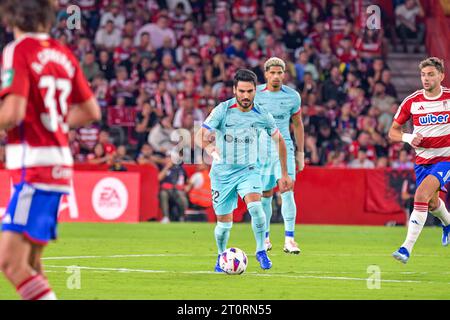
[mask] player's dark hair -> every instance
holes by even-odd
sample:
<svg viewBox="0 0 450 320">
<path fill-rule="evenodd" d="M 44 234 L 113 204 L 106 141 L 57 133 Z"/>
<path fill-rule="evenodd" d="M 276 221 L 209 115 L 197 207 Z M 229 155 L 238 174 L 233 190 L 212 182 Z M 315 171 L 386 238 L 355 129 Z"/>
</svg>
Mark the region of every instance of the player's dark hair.
<svg viewBox="0 0 450 320">
<path fill-rule="evenodd" d="M 440 73 L 444 73 L 444 61 L 436 57 L 430 57 L 420 62 L 419 67 L 420 71 L 421 70 L 426 67 L 431 66 L 436 68 Z"/>
<path fill-rule="evenodd" d="M 21 0 L 20 2 L 16 0 L 2 0 L 0 3 L 0 14 L 8 26 L 17 28 L 24 32 L 48 32 L 51 28 L 55 20 L 56 12 L 55 0 Z"/>
<path fill-rule="evenodd" d="M 233 86 L 236 87 L 239 81 L 248 82 L 252 82 L 256 88 L 257 82 L 257 78 L 256 74 L 252 71 L 247 69 L 239 69 L 236 73 L 233 80 Z"/>
</svg>

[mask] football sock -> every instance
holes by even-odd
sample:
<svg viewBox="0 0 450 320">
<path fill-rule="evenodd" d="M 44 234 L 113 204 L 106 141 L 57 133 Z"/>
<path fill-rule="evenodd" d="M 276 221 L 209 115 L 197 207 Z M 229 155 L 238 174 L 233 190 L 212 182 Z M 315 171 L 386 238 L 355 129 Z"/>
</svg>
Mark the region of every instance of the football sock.
<svg viewBox="0 0 450 320">
<path fill-rule="evenodd" d="M 247 204 L 247 208 L 252 218 L 252 227 L 254 234 L 256 242 L 256 252 L 265 250 L 264 240 L 265 240 L 266 217 L 262 206 L 261 201 L 256 201 Z"/>
<path fill-rule="evenodd" d="M 263 197 L 261 198 L 261 202 L 266 218 L 266 230 L 265 237 L 268 238 L 269 238 L 270 228 L 270 223 L 272 215 L 272 202 L 273 196 L 269 196 L 271 197 Z"/>
<path fill-rule="evenodd" d="M 47 280 L 44 276 L 40 274 L 35 275 L 31 276 L 15 288 L 23 300 L 56 300 L 56 296 L 50 287 Z"/>
<path fill-rule="evenodd" d="M 441 199 L 439 199 L 440 205 L 436 210 L 429 212 L 434 216 L 440 219 L 443 225 L 446 226 L 450 225 L 450 215 L 443 200 Z"/>
<path fill-rule="evenodd" d="M 215 228 L 215 233 L 214 231 L 217 246 L 218 250 L 219 255 L 220 254 L 226 250 L 228 241 L 230 236 L 230 232 L 232 227 L 233 222 L 220 222 L 218 221 Z"/>
<path fill-rule="evenodd" d="M 281 212 L 284 220 L 285 229 L 285 233 L 286 237 L 288 237 L 288 233 L 291 234 L 293 239 L 295 229 L 296 213 L 296 206 L 293 191 L 288 191 L 281 194 L 282 202 Z"/>
<path fill-rule="evenodd" d="M 404 247 L 411 253 L 414 245 L 418 238 L 422 230 L 427 218 L 428 207 L 427 203 L 418 202 L 414 202 L 414 209 L 411 214 L 408 226 L 408 230 L 406 239 L 402 246 Z"/>
</svg>

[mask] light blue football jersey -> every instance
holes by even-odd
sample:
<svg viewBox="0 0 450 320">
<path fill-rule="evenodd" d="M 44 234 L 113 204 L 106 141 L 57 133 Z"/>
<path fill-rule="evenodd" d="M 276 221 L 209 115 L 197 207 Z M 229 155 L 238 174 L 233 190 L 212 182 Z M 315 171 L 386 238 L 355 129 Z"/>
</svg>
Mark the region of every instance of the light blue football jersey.
<svg viewBox="0 0 450 320">
<path fill-rule="evenodd" d="M 293 115 L 301 111 L 301 97 L 297 91 L 285 85 L 283 85 L 279 91 L 272 92 L 267 89 L 267 84 L 262 84 L 257 86 L 257 93 L 255 98 L 255 102 L 271 113 L 282 136 L 286 143 L 287 150 L 294 150 L 293 141 L 290 132 L 290 120 Z M 270 140 L 266 142 L 272 145 L 272 149 L 271 154 L 277 157 L 278 153 L 275 149 L 275 144 Z"/>
<path fill-rule="evenodd" d="M 244 112 L 239 109 L 235 97 L 216 106 L 204 122 L 202 126 L 210 130 L 214 130 L 216 134 L 216 146 L 220 153 L 220 161 L 214 160 L 212 164 L 212 169 L 216 174 L 231 175 L 251 166 L 259 166 L 258 157 L 260 145 L 260 141 L 263 130 L 268 136 L 272 136 L 278 129 L 272 115 L 264 108 L 255 103 L 250 111 Z"/>
</svg>

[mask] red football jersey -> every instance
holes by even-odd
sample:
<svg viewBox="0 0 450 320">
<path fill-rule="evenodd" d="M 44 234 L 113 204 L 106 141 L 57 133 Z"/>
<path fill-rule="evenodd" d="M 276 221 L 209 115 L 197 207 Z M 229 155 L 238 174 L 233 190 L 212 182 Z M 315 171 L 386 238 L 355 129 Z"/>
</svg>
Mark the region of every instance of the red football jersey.
<svg viewBox="0 0 450 320">
<path fill-rule="evenodd" d="M 402 125 L 412 118 L 414 127 L 414 133 L 419 133 L 424 137 L 419 147 L 415 149 L 416 153 L 416 164 L 433 164 L 439 162 L 443 162 L 450 161 L 450 89 L 441 87 L 441 94 L 434 98 L 429 98 L 424 94 L 424 90 L 419 90 L 407 97 L 400 106 L 397 113 L 394 118 L 396 122 Z"/>
<path fill-rule="evenodd" d="M 6 168 L 11 170 L 14 184 L 24 182 L 31 184 L 38 189 L 68 192 L 72 175 L 73 160 L 68 142 L 68 125 L 66 121 L 69 108 L 72 104 L 82 103 L 94 96 L 75 57 L 67 48 L 46 34 L 27 33 L 6 46 L 3 52 L 2 71 L 2 88 L 0 92 L 0 99 L 9 94 L 15 94 L 27 98 L 26 114 L 24 120 L 16 127 L 8 131 L 8 143 L 6 147 Z"/>
</svg>

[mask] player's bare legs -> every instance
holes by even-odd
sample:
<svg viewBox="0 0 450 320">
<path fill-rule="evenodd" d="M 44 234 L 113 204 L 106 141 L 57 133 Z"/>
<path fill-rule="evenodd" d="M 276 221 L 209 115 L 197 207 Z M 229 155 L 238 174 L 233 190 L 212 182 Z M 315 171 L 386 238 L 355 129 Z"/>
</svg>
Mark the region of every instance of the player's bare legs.
<svg viewBox="0 0 450 320">
<path fill-rule="evenodd" d="M 44 275 L 44 271 L 41 260 L 44 248 L 44 246 L 36 244 L 32 244 L 31 248 L 31 252 L 29 258 L 29 263 L 32 268 L 38 273 Z"/>
<path fill-rule="evenodd" d="M 56 297 L 42 273 L 42 268 L 40 262 L 40 257 L 42 252 L 42 248 L 36 249 L 32 255 L 33 244 L 28 241 L 22 234 L 18 233 L 6 231 L 2 233 L 0 240 L 0 268 L 7 279 L 16 289 L 23 300 L 55 300 Z M 35 270 L 32 266 L 36 266 L 40 270 Z M 34 263 L 31 263 L 32 258 Z"/>
<path fill-rule="evenodd" d="M 244 200 L 247 205 L 247 208 L 251 216 L 252 222 L 252 227 L 254 234 L 256 242 L 256 258 L 259 262 L 262 269 L 271 269 L 272 263 L 267 256 L 264 240 L 265 240 L 266 222 L 266 217 L 262 206 L 260 193 L 250 193 L 244 196 Z"/>
<path fill-rule="evenodd" d="M 10 283 L 16 287 L 28 278 L 36 273 L 31 267 L 29 263 L 29 259 L 31 251 L 31 243 L 24 238 L 22 234 L 11 232 L 2 232 L 0 239 L 0 268 L 3 273 Z"/>
<path fill-rule="evenodd" d="M 406 263 L 421 232 L 426 221 L 429 208 L 430 207 L 434 209 L 437 205 L 436 193 L 440 188 L 440 183 L 438 179 L 432 175 L 428 175 L 419 186 L 416 191 L 414 201 L 414 209 L 411 214 L 408 226 L 408 230 L 406 238 L 400 249 L 392 255 L 403 263 Z M 406 253 L 404 249 L 407 249 Z"/>
<path fill-rule="evenodd" d="M 450 214 L 447 209 L 444 201 L 439 198 L 439 191 L 437 191 L 429 203 L 429 212 L 434 216 L 440 219 L 443 228 L 442 243 L 443 246 L 448 246 L 449 242 L 450 226 Z"/>
</svg>

